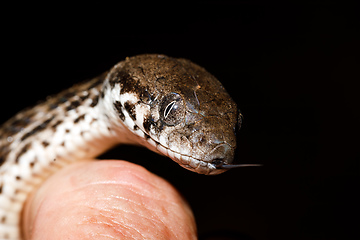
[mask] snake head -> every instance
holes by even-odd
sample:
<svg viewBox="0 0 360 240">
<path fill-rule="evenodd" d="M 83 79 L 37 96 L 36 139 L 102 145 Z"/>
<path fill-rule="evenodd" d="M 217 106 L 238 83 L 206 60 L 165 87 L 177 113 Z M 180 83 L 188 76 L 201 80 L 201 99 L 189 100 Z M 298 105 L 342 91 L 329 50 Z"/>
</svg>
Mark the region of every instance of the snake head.
<svg viewBox="0 0 360 240">
<path fill-rule="evenodd" d="M 121 116 L 124 124 L 132 131 L 141 137 L 138 142 L 153 150 L 161 153 L 169 157 L 185 168 L 198 173 L 212 175 L 221 173 L 233 166 L 240 166 L 232 164 L 236 147 L 236 131 L 241 126 L 242 116 L 239 111 L 236 104 L 219 81 L 211 74 L 201 67 L 188 60 L 171 58 L 163 55 L 148 54 L 128 58 L 114 67 L 109 74 L 108 81 L 114 92 L 113 93 L 122 107 L 116 108 Z"/>
</svg>

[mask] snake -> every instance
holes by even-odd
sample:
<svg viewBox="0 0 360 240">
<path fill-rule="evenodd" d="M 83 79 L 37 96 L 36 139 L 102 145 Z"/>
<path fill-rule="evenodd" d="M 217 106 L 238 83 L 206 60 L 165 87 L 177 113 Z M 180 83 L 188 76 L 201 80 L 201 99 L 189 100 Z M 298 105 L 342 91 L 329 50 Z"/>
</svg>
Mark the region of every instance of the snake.
<svg viewBox="0 0 360 240">
<path fill-rule="evenodd" d="M 48 97 L 43 101 L 18 113 L 0 126 L 0 239 L 22 239 L 21 220 L 21 212 L 28 195 L 52 174 L 67 165 L 83 159 L 94 158 L 118 144 L 133 144 L 143 146 L 153 151 L 170 158 L 186 169 L 202 174 L 211 175 L 219 174 L 231 168 L 247 166 L 252 164 L 233 164 L 236 145 L 236 134 L 242 123 L 242 115 L 236 104 L 219 81 L 211 74 L 203 68 L 189 60 L 181 58 L 174 58 L 159 54 L 143 54 L 127 58 L 117 64 L 108 71 L 92 79 L 77 84 L 57 94 Z"/>
</svg>

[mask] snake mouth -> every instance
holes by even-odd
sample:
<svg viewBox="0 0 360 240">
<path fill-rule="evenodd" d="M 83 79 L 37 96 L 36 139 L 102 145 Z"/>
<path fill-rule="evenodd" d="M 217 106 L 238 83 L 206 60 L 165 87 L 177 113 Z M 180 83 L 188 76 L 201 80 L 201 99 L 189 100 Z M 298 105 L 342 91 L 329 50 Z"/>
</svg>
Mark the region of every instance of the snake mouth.
<svg viewBox="0 0 360 240">
<path fill-rule="evenodd" d="M 195 158 L 194 157 L 179 153 L 172 150 L 161 145 L 157 145 L 160 146 L 157 148 L 160 152 L 169 157 L 174 161 L 178 163 L 180 166 L 191 171 L 207 175 L 215 175 L 223 172 L 227 170 L 225 169 L 219 169 L 214 162 L 207 162 L 203 160 Z"/>
<path fill-rule="evenodd" d="M 244 163 L 236 164 L 228 163 L 225 158 L 219 157 L 212 159 L 214 160 L 207 161 L 200 159 L 184 154 L 180 153 L 169 148 L 165 146 L 151 138 L 149 138 L 148 141 L 156 150 L 158 152 L 170 158 L 177 163 L 182 167 L 189 170 L 200 174 L 211 175 L 216 175 L 224 172 L 230 169 L 244 167 L 262 166 L 262 164 L 252 164 Z"/>
<path fill-rule="evenodd" d="M 177 163 L 182 167 L 189 170 L 200 174 L 211 175 L 216 175 L 226 171 L 228 169 L 219 167 L 220 166 L 227 165 L 223 160 L 219 158 L 209 161 L 202 160 L 173 150 L 165 146 L 151 138 L 149 138 L 148 142 L 152 147 L 156 148 L 156 151 L 170 158 Z"/>
</svg>

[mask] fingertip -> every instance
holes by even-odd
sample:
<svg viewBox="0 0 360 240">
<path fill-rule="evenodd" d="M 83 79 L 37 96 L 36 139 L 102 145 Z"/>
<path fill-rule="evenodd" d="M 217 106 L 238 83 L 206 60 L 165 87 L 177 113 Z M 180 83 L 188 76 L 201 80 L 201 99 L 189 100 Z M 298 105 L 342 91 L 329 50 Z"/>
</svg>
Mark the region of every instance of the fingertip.
<svg viewBox="0 0 360 240">
<path fill-rule="evenodd" d="M 131 239 L 137 236 L 151 238 L 151 235 L 166 236 L 165 239 L 192 239 L 196 234 L 196 228 L 194 218 L 190 207 L 173 186 L 163 179 L 151 173 L 141 166 L 124 161 L 86 161 L 73 164 L 62 169 L 49 178 L 28 200 L 24 209 L 24 234 L 26 238 L 43 239 L 92 239 L 97 235 L 96 239 L 100 239 L 104 236 L 111 236 L 115 238 Z"/>
</svg>

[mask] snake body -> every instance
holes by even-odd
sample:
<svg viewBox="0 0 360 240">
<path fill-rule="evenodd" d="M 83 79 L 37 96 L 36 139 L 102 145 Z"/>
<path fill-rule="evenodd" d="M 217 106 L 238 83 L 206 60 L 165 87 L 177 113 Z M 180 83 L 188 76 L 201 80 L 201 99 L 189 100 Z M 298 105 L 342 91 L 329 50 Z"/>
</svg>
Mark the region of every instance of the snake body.
<svg viewBox="0 0 360 240">
<path fill-rule="evenodd" d="M 21 239 L 20 223 L 22 207 L 29 193 L 33 190 L 51 174 L 65 165 L 82 159 L 95 157 L 117 144 L 138 144 L 169 157 L 185 168 L 203 174 L 218 174 L 226 170 L 231 164 L 236 146 L 235 129 L 241 124 L 241 116 L 235 103 L 218 80 L 204 69 L 188 60 L 171 58 L 163 55 L 147 54 L 128 58 L 114 66 L 111 70 L 93 79 L 74 86 L 56 95 L 47 98 L 44 102 L 20 112 L 0 127 L 0 239 Z"/>
</svg>

